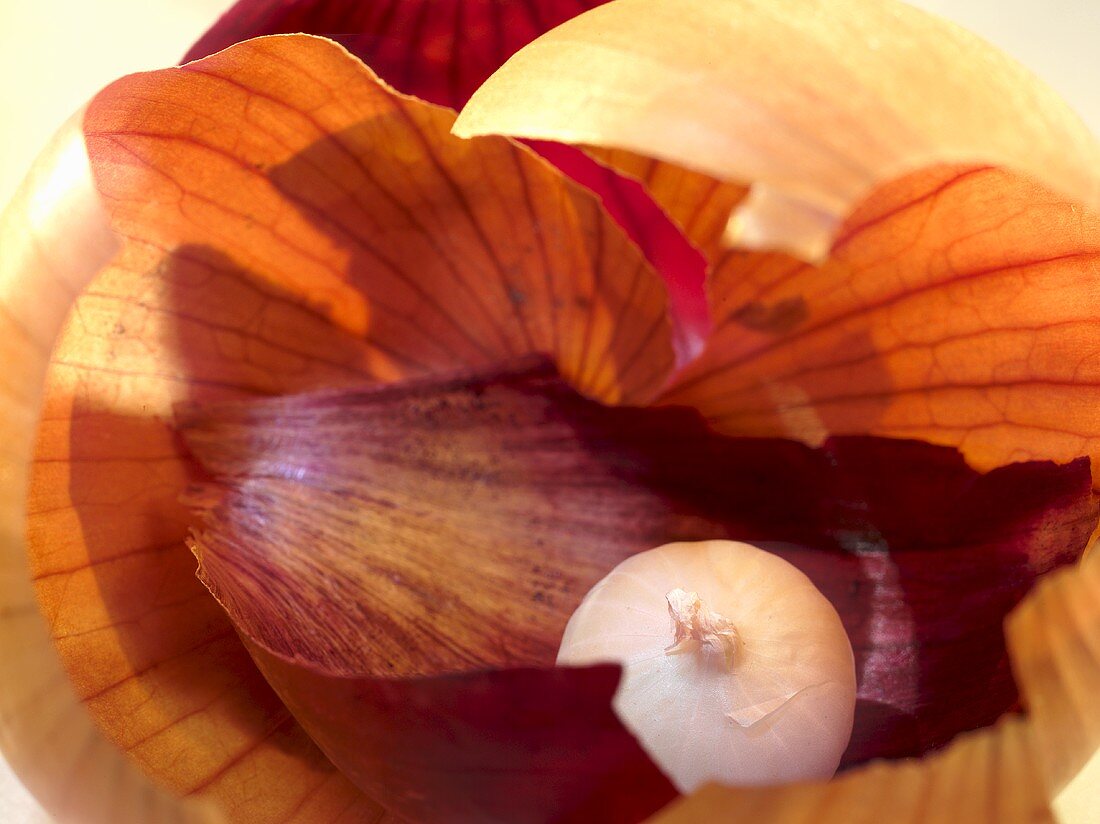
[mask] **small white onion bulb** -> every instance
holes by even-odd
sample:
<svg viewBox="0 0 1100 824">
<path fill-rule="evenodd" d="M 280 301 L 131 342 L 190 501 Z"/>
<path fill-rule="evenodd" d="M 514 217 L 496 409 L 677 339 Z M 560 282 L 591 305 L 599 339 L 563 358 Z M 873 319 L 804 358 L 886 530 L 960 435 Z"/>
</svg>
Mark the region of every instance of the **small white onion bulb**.
<svg viewBox="0 0 1100 824">
<path fill-rule="evenodd" d="M 625 671 L 613 704 L 617 715 L 681 792 L 689 792 L 708 781 L 745 785 L 762 785 L 832 777 L 852 732 L 856 690 L 854 659 L 849 639 L 834 608 L 803 573 L 776 555 L 747 544 L 728 541 L 670 544 L 634 556 L 621 563 L 589 592 L 567 625 L 557 660 L 563 666 L 617 661 Z"/>
</svg>

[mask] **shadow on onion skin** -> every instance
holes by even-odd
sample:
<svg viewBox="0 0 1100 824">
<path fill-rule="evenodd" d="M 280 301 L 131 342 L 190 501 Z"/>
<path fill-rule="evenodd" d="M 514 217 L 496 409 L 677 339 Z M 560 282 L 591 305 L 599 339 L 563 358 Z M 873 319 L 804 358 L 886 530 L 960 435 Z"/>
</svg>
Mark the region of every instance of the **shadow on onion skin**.
<svg viewBox="0 0 1100 824">
<path fill-rule="evenodd" d="M 281 660 L 257 645 L 249 644 L 255 660 L 307 730 L 313 731 L 327 754 L 363 790 L 409 821 L 513 822 L 521 824 L 606 822 L 624 824 L 641 821 L 676 797 L 675 789 L 621 724 L 610 705 L 621 673 L 618 666 L 504 669 L 421 678 L 394 679 L 335 677 Z"/>
<path fill-rule="evenodd" d="M 320 139 L 266 174 L 288 203 L 348 256 L 344 278 L 373 306 L 371 338 L 406 376 L 491 368 L 545 350 L 586 393 L 639 402 L 652 396 L 674 364 L 674 345 L 687 346 L 684 328 L 675 344 L 666 288 L 660 274 L 646 266 L 644 254 L 602 208 L 597 196 L 553 171 L 532 152 L 494 137 L 468 143 L 448 135 L 452 114 L 426 108 L 408 110 L 395 106 L 374 112 L 369 119 Z M 651 234 L 677 234 L 669 219 L 650 203 Z M 687 245 L 670 257 L 690 257 L 691 277 L 701 276 L 701 259 Z M 636 200 L 648 200 L 638 185 L 623 180 L 615 185 L 635 189 Z M 321 170 L 342 169 L 339 186 Z"/>
<path fill-rule="evenodd" d="M 208 479 L 185 451 L 170 419 L 172 405 L 299 392 L 320 387 L 370 384 L 363 343 L 337 330 L 303 299 L 275 290 L 212 249 L 185 245 L 166 257 L 142 285 L 148 293 L 127 295 L 107 336 L 113 352 L 135 342 L 150 349 L 156 376 L 171 376 L 171 404 L 165 405 L 163 385 L 147 416 L 112 412 L 113 389 L 110 377 L 97 386 L 98 405 L 78 399 L 65 437 L 74 456 L 70 477 L 46 480 L 64 484 L 83 532 L 99 606 L 109 615 L 124 675 L 106 684 L 87 680 L 90 673 L 70 670 L 94 712 L 119 746 L 133 754 L 147 771 L 179 793 L 208 792 L 214 783 L 233 783 L 234 764 L 259 744 L 279 750 L 315 776 L 333 770 L 256 669 L 223 610 L 195 578 L 195 559 L 182 540 L 195 519 L 179 499 L 192 484 Z M 585 790 L 584 808 L 609 812 L 606 820 L 635 820 L 673 797 L 674 791 L 615 720 L 609 702 L 619 673 L 603 668 L 592 673 L 591 690 L 580 680 L 584 706 L 602 714 L 607 744 L 625 783 L 637 778 L 646 788 L 633 805 L 617 806 L 602 779 Z M 283 371 L 273 371 L 272 353 L 251 350 L 225 317 L 230 304 L 239 304 L 243 290 L 280 303 L 279 321 L 306 335 L 288 340 L 288 346 L 305 346 L 310 335 L 325 335 L 326 362 L 313 369 L 309 357 L 287 359 Z M 80 637 L 69 661 L 94 673 L 102 662 L 98 651 L 79 648 L 88 638 Z M 407 681 L 388 685 L 399 700 L 417 687 Z M 379 722 L 398 717 L 401 700 L 376 717 Z M 551 737 L 559 726 L 539 719 Z M 257 334 L 257 327 L 244 325 L 244 338 Z M 583 748 L 573 753 L 572 762 L 585 757 Z M 359 787 L 386 789 L 366 780 Z M 576 713 L 579 724 L 592 716 Z"/>
<path fill-rule="evenodd" d="M 887 695 L 916 718 L 916 751 L 922 753 L 942 747 L 960 732 L 992 725 L 1000 715 L 1018 708 L 1018 690 L 1009 665 L 1002 620 L 1030 589 L 1038 575 L 1078 560 L 1097 521 L 1097 504 L 1090 488 L 1088 459 L 1060 466 L 1047 462 L 1013 464 L 979 476 L 954 449 L 931 449 L 917 442 L 887 441 L 885 449 L 867 450 L 863 439 L 838 439 L 827 446 L 837 465 L 850 470 L 837 478 L 837 497 L 843 504 L 837 543 L 857 557 L 878 594 L 867 634 L 875 644 L 860 669 L 861 695 Z M 905 731 L 908 719 L 893 719 Z M 860 738 L 854 736 L 850 759 Z M 878 483 L 871 479 L 901 477 Z"/>
<path fill-rule="evenodd" d="M 89 353 L 109 352 L 84 373 L 69 399 L 61 381 L 50 413 L 69 418 L 64 446 L 51 447 L 55 429 L 43 428 L 31 497 L 43 503 L 39 516 L 32 505 L 28 529 L 31 545 L 53 554 L 59 523 L 78 536 L 59 541 L 80 565 L 61 574 L 45 574 L 36 582 L 45 603 L 60 602 L 53 612 L 56 642 L 79 694 L 115 743 L 135 757 L 156 778 L 182 794 L 204 790 L 219 774 L 210 772 L 247 742 L 265 742 L 318 771 L 332 770 L 254 666 L 224 611 L 195 577 L 196 560 L 184 542 L 194 517 L 179 499 L 189 485 L 206 478 L 175 434 L 170 402 L 221 400 L 304 390 L 350 381 L 360 386 L 371 379 L 362 366 L 363 343 L 335 329 L 302 300 L 260 280 L 211 248 L 186 244 L 166 255 L 157 267 L 129 284 L 100 279 L 92 288 L 90 319 L 113 313 L 108 323 L 75 323 L 71 335 L 84 335 Z M 279 370 L 274 348 L 257 345 L 250 357 L 248 337 L 232 330 L 235 310 L 248 311 L 248 296 L 280 304 L 280 322 L 307 325 L 311 334 L 329 335 L 331 355 L 347 362 L 315 368 L 308 358 L 289 358 Z M 149 404 L 140 403 L 141 378 L 152 374 Z M 148 414 L 122 414 L 113 407 L 118 397 L 130 408 L 148 409 Z M 69 473 L 58 472 L 52 454 L 64 454 Z M 51 554 L 44 554 L 42 564 L 57 563 Z M 146 353 L 133 366 L 135 348 Z M 102 295 L 124 295 L 113 302 Z"/>
<path fill-rule="evenodd" d="M 954 449 L 874 438 L 835 438 L 818 450 L 783 440 L 725 438 L 716 434 L 690 409 L 609 408 L 580 397 L 548 365 L 528 363 L 475 376 L 434 378 L 373 391 L 333 393 L 193 411 L 186 435 L 196 454 L 214 465 L 227 490 L 203 540 L 206 556 L 227 575 L 223 589 L 246 625 L 261 628 L 277 624 L 256 607 L 252 580 L 297 580 L 294 548 L 312 528 L 311 513 L 336 506 L 340 524 L 356 525 L 347 507 L 371 506 L 358 541 L 403 549 L 374 571 L 380 592 L 406 564 L 402 552 L 432 553 L 432 604 L 447 603 L 449 582 L 500 543 L 530 552 L 567 571 L 591 556 L 607 567 L 588 570 L 563 593 L 551 619 L 564 622 L 588 587 L 622 556 L 668 541 L 726 537 L 762 542 L 803 570 L 839 610 L 857 655 L 861 704 L 846 766 L 874 757 L 920 755 L 956 734 L 985 723 L 1015 706 L 1015 684 L 999 679 L 1005 644 L 999 628 L 1005 610 L 1021 596 L 1035 575 L 1075 558 L 1091 532 L 1096 512 L 1087 460 L 1063 466 L 1042 462 L 1017 465 L 982 475 L 968 468 Z M 400 524 L 402 501 L 424 507 L 445 521 L 478 512 L 477 541 L 454 534 L 443 553 Z M 991 687 L 976 700 L 960 705 L 954 682 L 927 674 L 964 672 Z M 492 520 L 471 498 L 470 478 L 476 478 L 504 520 Z M 340 559 L 346 535 L 322 554 L 315 545 L 308 557 Z M 512 577 L 507 592 L 519 602 L 529 583 Z M 264 534 L 273 545 L 258 554 L 253 547 Z M 516 666 L 518 662 L 492 659 L 481 666 Z M 365 436 L 347 439 L 354 420 Z M 437 491 L 419 474 L 429 466 Z M 290 437 L 307 424 L 311 438 Z M 281 552 L 289 566 L 284 568 L 273 561 Z M 272 650 L 285 641 L 271 635 Z"/>
<path fill-rule="evenodd" d="M 804 570 L 839 610 L 857 653 L 861 695 L 853 741 L 845 765 L 873 757 L 920 754 L 963 730 L 982 725 L 1015 705 L 1015 686 L 1005 668 L 1000 620 L 1037 574 L 1076 558 L 1095 521 L 1087 461 L 1060 467 L 1042 463 L 1009 467 L 984 476 L 969 470 L 953 450 L 908 442 L 853 438 L 834 439 L 819 451 L 787 441 L 717 437 L 690 409 L 610 409 L 582 399 L 543 370 L 540 379 L 578 444 L 617 484 L 647 498 L 644 521 L 632 520 L 637 551 L 668 541 L 724 537 L 788 543 L 775 549 Z M 232 650 L 219 669 L 251 684 L 233 721 L 261 735 L 285 723 L 261 708 L 283 709 L 259 681 L 217 608 L 193 578 L 194 561 L 178 542 L 189 520 L 177 494 L 196 477 L 168 423 L 117 414 L 77 403 L 68 440 L 75 459 L 68 489 L 96 564 L 94 573 L 105 606 L 122 629 L 120 642 L 135 669 L 143 668 L 143 650 L 184 649 L 212 634 Z M 331 337 L 331 351 L 344 353 L 338 366 L 296 363 L 282 372 L 225 354 L 242 351 L 230 341 L 196 334 L 193 318 L 219 314 L 226 295 L 208 287 L 201 270 L 213 269 L 248 288 L 276 297 L 275 291 L 208 249 L 184 246 L 161 268 L 172 312 L 151 343 L 171 352 L 190 382 L 182 400 L 208 401 L 259 394 L 283 394 L 331 385 L 362 385 L 371 375 L 355 359 L 363 344 L 335 330 L 299 298 L 287 300 Z M 106 563 L 122 546 L 114 528 L 130 529 L 135 551 L 162 539 L 167 563 L 143 561 L 141 552 Z M 137 302 L 112 333 L 120 340 L 134 336 L 149 313 Z M 954 679 L 964 670 L 969 684 L 984 685 L 979 704 L 960 702 Z M 173 681 L 182 697 L 201 693 L 187 678 L 206 678 L 198 668 Z M 893 733 L 872 722 L 871 715 L 886 715 Z M 147 473 L 162 458 L 174 471 Z M 85 696 L 98 690 L 74 675 Z M 892 651 L 911 664 L 891 668 Z M 125 457 L 110 468 L 96 456 Z M 180 619 L 209 622 L 196 631 Z M 973 655 L 975 643 L 988 647 L 989 655 Z"/>
<path fill-rule="evenodd" d="M 187 480 L 198 480 L 202 475 L 176 444 L 179 454 L 121 462 L 90 456 L 74 460 L 68 485 L 99 604 L 110 624 L 111 641 L 103 646 L 80 634 L 68 641 L 63 633 L 57 642 L 81 697 L 118 746 L 134 756 L 154 776 L 182 794 L 198 791 L 209 778 L 210 754 L 222 739 L 222 751 L 232 751 L 241 739 L 267 742 L 290 754 L 305 757 L 314 749 L 256 668 L 225 613 L 195 576 L 195 560 L 184 541 L 192 518 L 178 501 Z M 71 434 L 74 455 L 91 443 L 125 444 L 129 454 L 170 444 L 175 436 L 159 421 L 89 409 L 79 402 L 74 404 Z M 150 479 L 150 462 L 178 464 L 167 471 L 159 465 L 156 479 Z M 141 489 L 133 496 L 118 493 L 126 489 Z M 178 748 L 169 758 L 165 748 Z"/>
</svg>

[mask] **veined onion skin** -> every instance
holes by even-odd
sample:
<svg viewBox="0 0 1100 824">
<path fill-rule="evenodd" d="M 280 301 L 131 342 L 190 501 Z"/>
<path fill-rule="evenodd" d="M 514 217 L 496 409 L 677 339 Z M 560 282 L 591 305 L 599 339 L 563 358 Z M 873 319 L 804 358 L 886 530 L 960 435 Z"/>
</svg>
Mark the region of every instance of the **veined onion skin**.
<svg viewBox="0 0 1100 824">
<path fill-rule="evenodd" d="M 690 792 L 708 781 L 760 785 L 832 777 L 851 736 L 856 694 L 856 678 L 851 645 L 836 610 L 803 573 L 776 555 L 738 541 L 669 544 L 624 560 L 590 591 L 567 625 L 558 658 L 559 666 L 611 661 L 623 664 L 624 676 L 614 702 L 617 714 L 681 791 Z"/>
</svg>

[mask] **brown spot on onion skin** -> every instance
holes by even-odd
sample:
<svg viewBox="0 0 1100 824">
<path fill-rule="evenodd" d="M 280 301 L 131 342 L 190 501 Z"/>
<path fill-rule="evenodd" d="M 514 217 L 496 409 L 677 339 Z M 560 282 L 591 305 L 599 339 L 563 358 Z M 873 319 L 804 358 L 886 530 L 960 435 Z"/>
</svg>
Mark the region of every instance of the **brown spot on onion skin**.
<svg viewBox="0 0 1100 824">
<path fill-rule="evenodd" d="M 520 47 L 557 25 L 606 0 L 538 0 L 529 3 L 494 0 L 396 0 L 381 6 L 329 0 L 240 0 L 188 51 L 185 61 L 207 56 L 247 38 L 280 33 L 311 33 L 336 40 L 399 91 L 439 105 L 460 110 L 479 85 Z M 595 151 L 598 163 L 588 153 L 562 144 L 527 143 L 569 177 L 595 193 L 609 213 L 661 275 L 669 291 L 674 340 L 681 361 L 697 353 L 711 325 L 704 292 L 705 261 L 692 246 L 711 256 L 731 209 L 745 191 L 743 187 L 722 183 L 675 166 L 620 152 Z"/>
<path fill-rule="evenodd" d="M 166 249 L 185 244 L 209 245 L 274 286 L 309 296 L 320 314 L 367 344 L 372 373 L 386 379 L 464 368 L 481 368 L 532 352 L 547 352 L 580 390 L 610 402 L 642 402 L 656 393 L 674 364 L 666 294 L 660 279 L 591 193 L 570 182 L 528 150 L 503 138 L 463 141 L 449 134 L 454 112 L 398 94 L 334 43 L 305 35 L 254 39 L 187 66 L 122 79 L 100 93 L 89 110 L 84 129 L 101 193 L 112 205 L 113 226 L 127 237 L 130 265 L 153 267 Z M 510 298 L 517 290 L 526 298 L 520 306 Z"/>
<path fill-rule="evenodd" d="M 730 252 L 708 288 L 717 326 L 702 355 L 678 375 L 662 401 L 695 406 L 720 430 L 732 434 L 793 437 L 814 444 L 829 434 L 867 434 L 918 439 L 957 447 L 975 467 L 984 470 L 1024 459 L 1068 460 L 1100 452 L 1097 434 L 1100 391 L 1100 358 L 1092 309 L 1100 266 L 1100 218 L 1058 198 L 1029 179 L 988 167 L 929 167 L 880 188 L 845 221 L 828 260 L 817 268 L 781 254 Z"/>
</svg>

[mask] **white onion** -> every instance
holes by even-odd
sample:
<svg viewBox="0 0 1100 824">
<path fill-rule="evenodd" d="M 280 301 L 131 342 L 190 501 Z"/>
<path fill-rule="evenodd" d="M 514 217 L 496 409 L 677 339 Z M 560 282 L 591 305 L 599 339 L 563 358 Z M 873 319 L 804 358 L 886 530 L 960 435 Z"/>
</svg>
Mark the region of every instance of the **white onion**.
<svg viewBox="0 0 1100 824">
<path fill-rule="evenodd" d="M 750 786 L 832 777 L 851 736 L 856 692 L 854 661 L 851 645 L 836 611 L 805 575 L 782 558 L 750 545 L 727 541 L 670 544 L 634 556 L 621 563 L 589 592 L 567 625 L 557 661 L 561 666 L 617 661 L 625 671 L 613 704 L 618 716 L 682 793 L 691 791 L 709 780 Z"/>
</svg>

